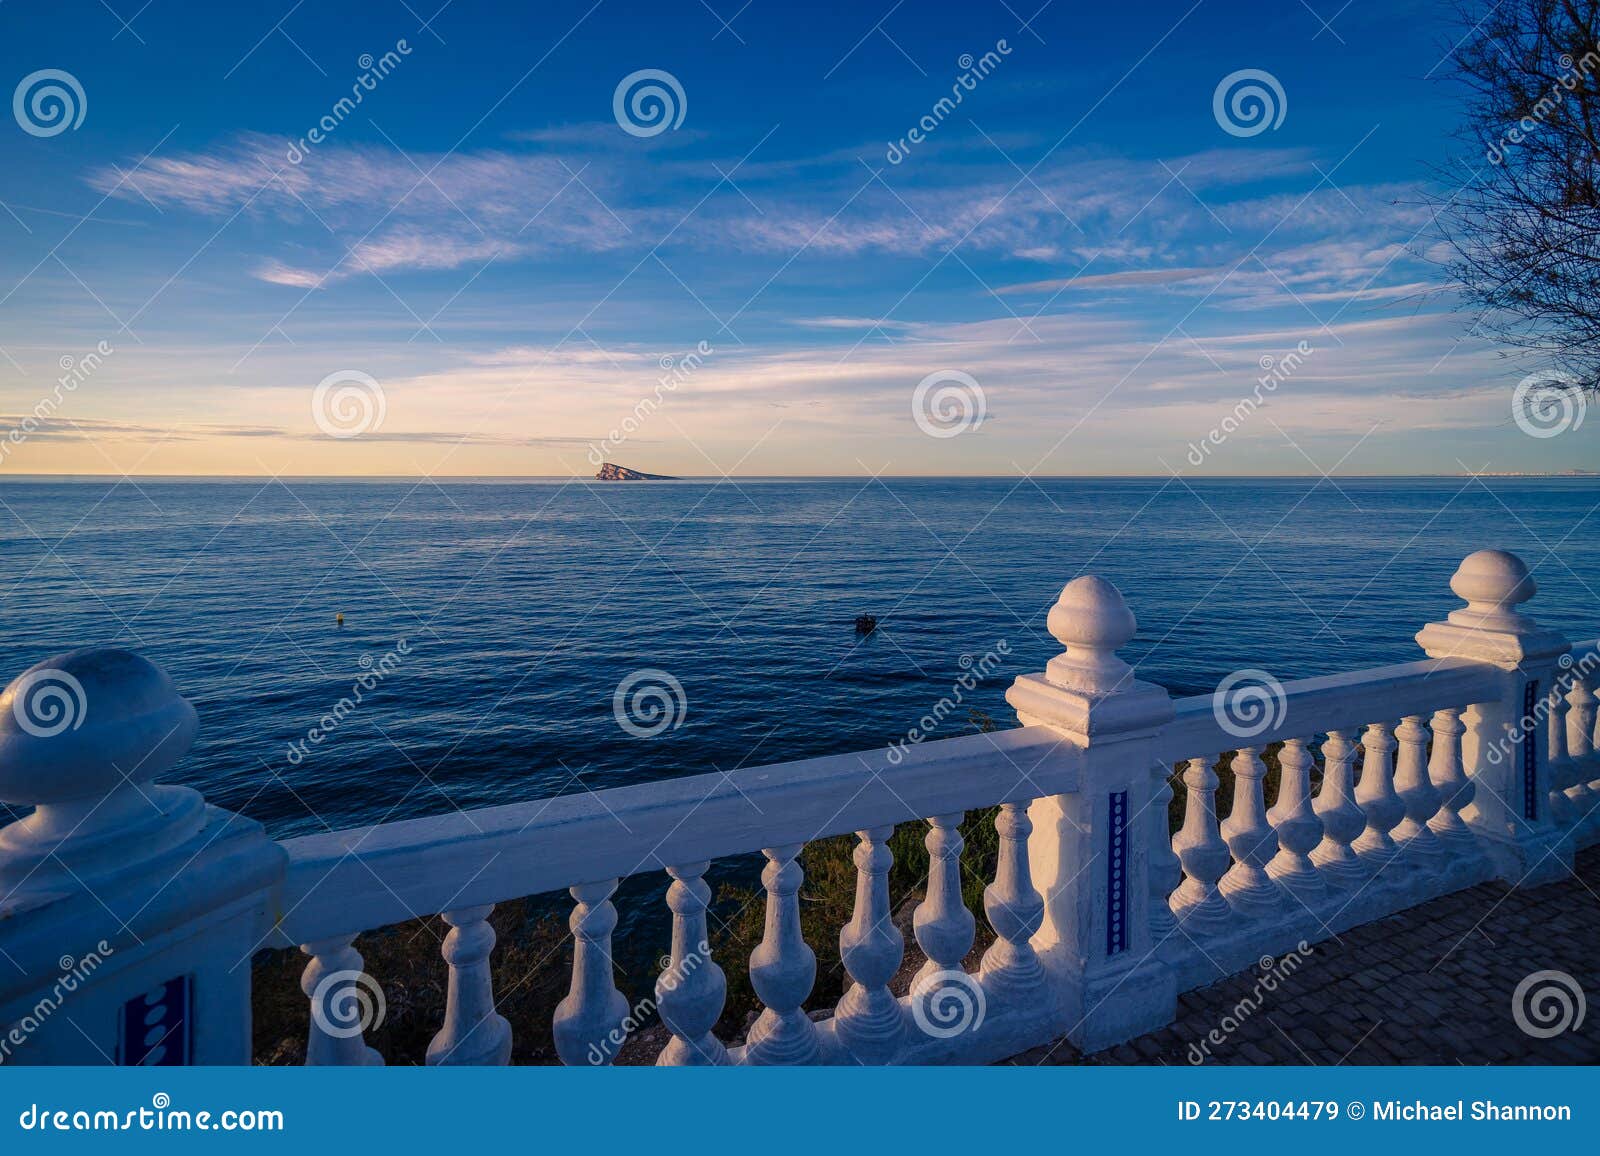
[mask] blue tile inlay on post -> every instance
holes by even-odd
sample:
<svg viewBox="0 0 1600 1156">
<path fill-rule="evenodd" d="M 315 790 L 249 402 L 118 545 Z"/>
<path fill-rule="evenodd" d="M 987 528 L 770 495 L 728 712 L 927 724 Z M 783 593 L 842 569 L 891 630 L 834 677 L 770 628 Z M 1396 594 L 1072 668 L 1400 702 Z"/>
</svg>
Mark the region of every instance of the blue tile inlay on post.
<svg viewBox="0 0 1600 1156">
<path fill-rule="evenodd" d="M 1530 737 L 1526 725 L 1518 738 L 1522 760 L 1524 807 L 1524 818 L 1530 822 L 1538 821 L 1539 805 L 1537 785 L 1537 731 Z M 1526 684 L 1522 718 L 1530 724 L 1536 717 L 1535 711 L 1539 684 L 1538 680 L 1531 680 Z"/>
<path fill-rule="evenodd" d="M 190 1063 L 191 991 L 190 977 L 184 974 L 124 1003 L 119 1035 L 118 1064 L 125 1066 L 182 1066 Z"/>
<path fill-rule="evenodd" d="M 1128 793 L 1124 791 L 1111 794 L 1109 801 L 1108 824 L 1109 844 L 1108 848 L 1107 955 L 1115 955 L 1128 947 L 1127 900 L 1127 821 Z"/>
</svg>

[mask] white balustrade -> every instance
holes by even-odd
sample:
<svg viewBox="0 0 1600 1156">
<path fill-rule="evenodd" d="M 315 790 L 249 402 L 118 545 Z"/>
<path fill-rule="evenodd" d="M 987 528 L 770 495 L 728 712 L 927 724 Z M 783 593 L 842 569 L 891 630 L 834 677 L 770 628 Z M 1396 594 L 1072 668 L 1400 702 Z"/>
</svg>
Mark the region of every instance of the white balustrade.
<svg viewBox="0 0 1600 1156">
<path fill-rule="evenodd" d="M 629 1015 L 629 1004 L 615 985 L 610 939 L 619 919 L 611 899 L 620 881 L 611 879 L 575 885 L 568 890 L 577 903 L 568 921 L 574 938 L 572 974 L 569 994 L 558 1004 L 552 1021 L 553 1035 L 558 1055 L 566 1066 L 613 1064 L 626 1037 L 623 1026 Z"/>
<path fill-rule="evenodd" d="M 1574 643 L 1541 627 L 1518 608 L 1536 592 L 1526 566 L 1510 554 L 1483 550 L 1464 559 L 1450 585 L 1466 604 L 1416 635 L 1429 660 L 1284 683 L 1281 715 L 1233 755 L 1233 811 L 1219 826 L 1213 758 L 1194 755 L 1233 746 L 1208 694 L 1177 700 L 1145 681 L 1116 653 L 1135 636 L 1134 615 L 1112 585 L 1089 575 L 1066 584 L 1047 621 L 1065 651 L 1007 691 L 1023 725 L 1010 730 L 388 823 L 272 843 L 256 824 L 206 805 L 196 791 L 153 783 L 186 751 L 198 724 L 167 676 L 134 654 L 112 649 L 79 650 L 34 666 L 0 695 L 0 800 L 32 812 L 0 831 L 0 908 L 10 965 L 0 970 L 0 1023 L 22 1016 L 54 982 L 64 944 L 115 939 L 121 966 L 96 972 L 71 1024 L 58 1016 L 29 1038 L 17 1062 L 92 1062 L 118 1051 L 122 1011 L 165 975 L 199 1016 L 184 1062 L 240 1063 L 250 1055 L 246 970 L 233 965 L 260 947 L 299 948 L 309 957 L 300 984 L 311 1005 L 307 1064 L 381 1064 L 367 1040 L 384 995 L 354 946 L 356 931 L 443 912 L 449 981 L 444 1018 L 426 1051 L 429 1064 L 505 1064 L 512 1030 L 495 1006 L 493 904 L 566 888 L 574 900 L 571 986 L 552 1016 L 556 1050 L 566 1064 L 613 1063 L 634 1021 L 613 974 L 614 895 L 623 876 L 669 864 L 672 946 L 654 995 L 670 1037 L 659 1064 L 969 1062 L 1003 1058 L 1061 1035 L 1090 1052 L 1171 1022 L 1178 992 L 1319 936 L 1494 876 L 1525 887 L 1565 876 L 1573 852 L 1600 837 L 1594 642 Z M 917 981 L 964 975 L 976 921 L 961 899 L 962 814 L 997 806 L 998 862 L 983 908 L 996 936 L 976 971 L 989 1018 L 967 1035 L 911 1031 L 917 1006 L 890 991 L 905 950 L 888 891 L 893 824 L 928 815 L 929 880 L 912 924 L 927 961 Z M 764 847 L 765 926 L 748 968 L 763 1011 L 731 1055 L 715 1035 L 727 984 L 708 947 L 708 863 Z M 817 967 L 800 922 L 804 840 L 857 833 L 855 910 L 838 937 L 850 988 L 821 1026 L 806 1011 Z M 40 678 L 64 672 L 86 692 L 88 718 L 59 737 L 23 725 L 22 698 Z M 1183 827 L 1167 838 L 1168 767 L 1183 758 Z M 1267 811 L 1261 751 L 1279 743 L 1279 793 Z M 1314 800 L 1308 735 L 1321 733 L 1324 771 Z"/>
<path fill-rule="evenodd" d="M 888 1064 L 898 1051 L 905 1029 L 902 1007 L 887 985 L 898 969 L 904 954 L 903 936 L 893 922 L 887 878 L 894 856 L 886 843 L 895 828 L 890 824 L 857 831 L 859 841 L 853 855 L 857 876 L 853 918 L 840 933 L 840 950 L 845 969 L 854 982 L 838 1004 L 834 1019 L 836 1036 L 849 1058 L 860 1064 Z"/>
<path fill-rule="evenodd" d="M 489 958 L 497 938 L 488 920 L 493 908 L 492 904 L 443 912 L 442 919 L 450 928 L 440 948 L 449 968 L 445 1024 L 430 1042 L 425 1061 L 431 1065 L 505 1065 L 509 1060 L 512 1043 L 509 1021 L 496 1012 Z"/>
<path fill-rule="evenodd" d="M 766 893 L 764 936 L 748 960 L 752 985 L 765 1006 L 748 1035 L 743 1059 L 746 1064 L 796 1065 L 817 1063 L 821 1054 L 816 1028 L 802 1006 L 815 983 L 816 955 L 803 939 L 798 898 L 804 875 L 798 859 L 802 843 L 763 849 L 767 861 L 761 877 Z"/>
</svg>

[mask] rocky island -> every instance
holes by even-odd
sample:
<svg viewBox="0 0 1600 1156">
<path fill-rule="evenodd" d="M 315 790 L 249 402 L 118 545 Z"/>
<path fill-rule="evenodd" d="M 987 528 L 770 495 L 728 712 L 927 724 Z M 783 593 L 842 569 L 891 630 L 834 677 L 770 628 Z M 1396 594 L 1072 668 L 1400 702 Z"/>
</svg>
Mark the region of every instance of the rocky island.
<svg viewBox="0 0 1600 1156">
<path fill-rule="evenodd" d="M 596 475 L 597 480 L 625 481 L 646 480 L 680 480 L 671 476 L 649 474 L 611 463 L 607 462 L 602 464 Z"/>
</svg>

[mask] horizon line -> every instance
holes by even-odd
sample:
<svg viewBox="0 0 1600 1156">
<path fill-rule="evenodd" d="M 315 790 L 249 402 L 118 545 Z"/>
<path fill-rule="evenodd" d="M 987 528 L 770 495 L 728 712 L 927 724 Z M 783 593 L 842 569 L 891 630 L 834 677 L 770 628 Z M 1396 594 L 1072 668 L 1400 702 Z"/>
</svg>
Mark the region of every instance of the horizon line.
<svg viewBox="0 0 1600 1156">
<path fill-rule="evenodd" d="M 289 474 L 285 473 L 205 474 L 39 473 L 0 474 L 0 482 L 54 482 L 77 481 L 180 482 L 282 480 L 338 482 L 599 482 L 628 485 L 639 481 L 674 482 L 836 481 L 881 479 L 958 481 L 1063 480 L 1264 480 L 1456 479 L 1477 477 L 1600 480 L 1600 470 L 1571 469 L 1556 471 L 1467 471 L 1416 473 L 1309 473 L 1275 474 L 1086 473 L 1082 474 L 1029 473 L 977 474 L 872 473 L 845 474 L 729 474 L 662 476 L 649 479 L 601 479 L 591 474 Z"/>
</svg>

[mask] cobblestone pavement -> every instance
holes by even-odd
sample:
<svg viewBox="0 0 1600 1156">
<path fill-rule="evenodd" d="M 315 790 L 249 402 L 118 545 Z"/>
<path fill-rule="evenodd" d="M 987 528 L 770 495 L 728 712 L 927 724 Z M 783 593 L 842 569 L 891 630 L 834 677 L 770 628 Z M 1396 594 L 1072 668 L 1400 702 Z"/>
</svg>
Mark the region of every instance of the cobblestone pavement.
<svg viewBox="0 0 1600 1156">
<path fill-rule="evenodd" d="M 1257 968 L 1179 997 L 1176 1024 L 1087 1058 L 1066 1042 L 1031 1050 L 1006 1062 L 1017 1064 L 1315 1064 L 1600 1064 L 1600 1009 L 1590 1007 L 1580 1025 L 1545 1039 L 1524 1032 L 1513 1017 L 1513 993 L 1529 974 L 1550 970 L 1567 973 L 1593 1001 L 1600 1001 L 1600 846 L 1578 854 L 1574 876 L 1534 890 L 1516 890 L 1491 882 L 1437 900 L 1316 945 L 1298 968 L 1257 998 L 1256 987 L 1263 975 Z M 1223 1042 L 1207 1039 L 1215 1029 Z"/>
</svg>

